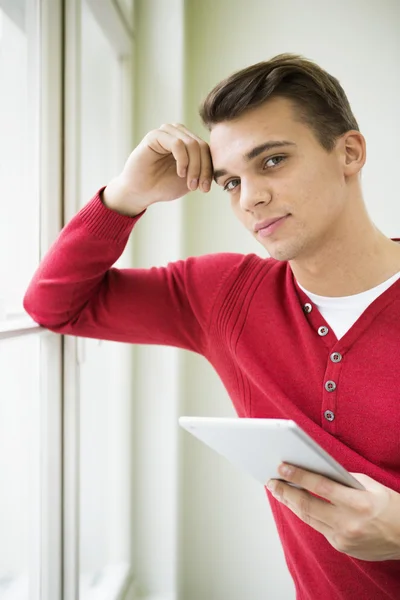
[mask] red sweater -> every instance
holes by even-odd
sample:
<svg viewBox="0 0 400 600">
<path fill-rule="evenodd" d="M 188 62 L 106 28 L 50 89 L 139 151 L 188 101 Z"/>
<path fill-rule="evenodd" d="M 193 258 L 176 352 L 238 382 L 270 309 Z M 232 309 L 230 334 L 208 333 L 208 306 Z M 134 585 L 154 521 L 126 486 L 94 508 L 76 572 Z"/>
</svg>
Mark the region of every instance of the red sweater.
<svg viewBox="0 0 400 600">
<path fill-rule="evenodd" d="M 399 384 L 400 362 L 400 280 L 375 300 L 339 342 L 315 307 L 303 307 L 311 300 L 298 288 L 288 263 L 251 255 L 224 253 L 191 258 L 158 268 L 118 270 L 112 267 L 122 253 L 137 218 L 124 217 L 105 208 L 97 195 L 65 227 L 36 272 L 25 297 L 25 308 L 35 321 L 56 333 L 133 343 L 167 345 L 188 349 L 202 355 L 215 367 L 240 417 L 292 418 L 349 471 L 364 473 L 400 493 L 400 397 Z M 322 536 L 269 496 L 288 565 L 296 586 L 298 600 L 400 600 L 400 561 L 367 562 L 352 558 L 335 550 Z M 324 384 L 329 380 L 336 381 L 336 389 L 328 392 Z M 333 411 L 335 420 L 325 418 L 325 411 Z M 334 352 L 343 356 L 339 362 L 331 357 Z"/>
</svg>

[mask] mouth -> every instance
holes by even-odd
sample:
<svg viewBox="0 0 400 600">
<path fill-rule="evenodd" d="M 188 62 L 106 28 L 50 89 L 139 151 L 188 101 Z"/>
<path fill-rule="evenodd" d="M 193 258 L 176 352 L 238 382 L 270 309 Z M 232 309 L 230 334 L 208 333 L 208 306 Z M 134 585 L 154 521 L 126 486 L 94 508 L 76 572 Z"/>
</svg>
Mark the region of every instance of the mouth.
<svg viewBox="0 0 400 600">
<path fill-rule="evenodd" d="M 254 230 L 258 236 L 265 238 L 271 235 L 287 220 L 290 215 L 285 215 L 285 216 L 273 219 L 270 219 L 257 224 L 254 226 Z"/>
</svg>

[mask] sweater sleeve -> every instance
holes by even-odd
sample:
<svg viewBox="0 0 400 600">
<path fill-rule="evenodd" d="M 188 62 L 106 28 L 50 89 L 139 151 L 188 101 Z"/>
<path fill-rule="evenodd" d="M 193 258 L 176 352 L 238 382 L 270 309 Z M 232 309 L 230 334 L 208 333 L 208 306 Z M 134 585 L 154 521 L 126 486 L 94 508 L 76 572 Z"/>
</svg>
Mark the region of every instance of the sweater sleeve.
<svg viewBox="0 0 400 600">
<path fill-rule="evenodd" d="M 56 333 L 131 343 L 167 345 L 183 348 L 204 354 L 208 341 L 208 331 L 213 307 L 218 291 L 226 277 L 243 261 L 243 255 L 227 253 L 201 256 L 171 263 L 164 267 L 155 267 L 148 269 L 117 269 L 112 266 L 122 254 L 134 225 L 142 215 L 134 218 L 122 216 L 106 208 L 97 194 L 63 229 L 37 269 L 24 297 L 24 308 L 38 324 Z"/>
</svg>

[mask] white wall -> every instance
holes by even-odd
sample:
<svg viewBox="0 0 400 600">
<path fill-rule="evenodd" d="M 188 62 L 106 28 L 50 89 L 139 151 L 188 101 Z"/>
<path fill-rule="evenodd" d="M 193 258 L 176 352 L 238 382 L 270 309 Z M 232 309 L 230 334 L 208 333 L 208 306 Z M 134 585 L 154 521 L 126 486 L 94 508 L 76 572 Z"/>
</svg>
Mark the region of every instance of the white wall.
<svg viewBox="0 0 400 600">
<path fill-rule="evenodd" d="M 265 1 L 193 0 L 187 2 L 186 46 L 187 50 L 186 123 L 200 133 L 204 133 L 197 117 L 197 107 L 208 90 L 221 79 L 235 70 L 282 52 L 300 53 L 315 60 L 340 79 L 348 95 L 361 128 L 367 138 L 369 156 L 363 177 L 366 199 L 371 215 L 386 234 L 400 237 L 400 204 L 397 198 L 397 142 L 400 132 L 398 105 L 400 86 L 398 65 L 400 57 L 400 3 L 393 1 L 338 0 L 334 2 L 319 0 Z M 294 598 L 263 491 L 193 440 L 187 439 L 184 444 L 184 483 L 183 540 L 182 599 L 200 600 L 204 598 L 240 600 L 246 597 L 254 600 Z M 263 255 L 263 250 L 235 220 L 230 213 L 229 200 L 218 190 L 206 198 L 198 194 L 187 203 L 185 253 L 198 254 L 216 251 L 256 251 Z M 227 415 L 232 412 L 220 382 L 207 364 L 196 356 L 186 355 L 185 362 L 187 413 L 203 415 Z"/>
<path fill-rule="evenodd" d="M 231 415 L 233 411 L 223 388 L 212 368 L 198 356 L 182 353 L 169 374 L 167 362 L 154 380 L 154 367 L 171 360 L 170 350 L 139 350 L 142 397 L 138 397 L 137 425 L 142 432 L 138 440 L 140 469 L 138 473 L 140 525 L 137 543 L 138 556 L 137 573 L 148 591 L 180 600 L 292 600 L 294 596 L 268 505 L 261 487 L 184 433 L 179 435 L 178 463 L 173 463 L 174 421 L 177 414 L 210 415 Z M 342 81 L 368 144 L 368 159 L 363 178 L 367 204 L 374 221 L 388 235 L 400 237 L 400 204 L 397 198 L 397 142 L 400 134 L 400 118 L 397 108 L 400 91 L 398 68 L 400 57 L 400 4 L 395 0 L 283 0 L 278 3 L 267 0 L 186 0 L 186 44 L 184 78 L 185 85 L 184 120 L 188 126 L 205 135 L 197 117 L 197 106 L 213 85 L 233 71 L 281 52 L 297 52 L 315 60 Z M 195 193 L 176 206 L 151 207 L 142 230 L 152 232 L 151 243 L 143 236 L 139 245 L 147 262 L 164 263 L 175 253 L 185 256 L 221 251 L 264 252 L 230 214 L 229 201 L 217 189 L 207 197 Z M 137 121 L 143 132 L 166 121 L 182 120 L 181 56 L 175 37 L 180 38 L 179 19 L 182 7 L 178 0 L 141 0 L 140 5 L 146 28 L 141 32 L 138 47 L 141 89 L 141 105 Z M 154 436 L 158 436 L 162 419 L 167 426 L 166 453 L 151 433 L 150 420 L 152 414 L 157 416 Z M 178 245 L 173 234 L 184 231 L 183 246 Z M 158 458 L 165 455 L 162 469 L 154 469 Z M 157 71 L 145 73 L 144 64 Z M 179 535 L 176 547 L 173 542 L 174 531 Z M 168 535 L 169 547 L 163 540 L 163 533 Z M 176 565 L 170 554 L 176 549 Z M 161 472 L 163 480 L 154 485 Z M 172 395 L 180 391 L 180 400 Z M 151 458 L 142 458 L 146 451 Z"/>
<path fill-rule="evenodd" d="M 177 546 L 177 497 L 178 475 L 177 442 L 177 422 L 179 414 L 179 352 L 171 348 L 137 347 L 135 354 L 135 394 L 133 410 L 134 479 L 133 502 L 134 537 L 133 542 L 134 573 L 137 580 L 138 596 L 169 600 L 175 598 L 178 553 Z M 136 97 L 135 136 L 138 142 L 148 131 L 158 127 L 164 122 L 183 121 L 183 0 L 141 0 L 136 3 L 135 25 L 137 66 L 135 87 Z M 152 207 L 139 223 L 135 232 L 135 265 L 143 267 L 165 264 L 181 257 L 182 250 L 181 221 L 182 201 L 171 204 Z"/>
</svg>

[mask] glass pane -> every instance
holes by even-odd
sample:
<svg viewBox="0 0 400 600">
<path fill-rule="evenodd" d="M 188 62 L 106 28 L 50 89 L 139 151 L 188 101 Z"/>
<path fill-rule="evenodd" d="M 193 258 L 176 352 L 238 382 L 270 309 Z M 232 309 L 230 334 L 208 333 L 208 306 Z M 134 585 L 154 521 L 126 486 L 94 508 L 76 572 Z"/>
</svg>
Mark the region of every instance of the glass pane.
<svg viewBox="0 0 400 600">
<path fill-rule="evenodd" d="M 0 533 L 0 600 L 28 600 L 39 599 L 38 585 L 40 548 L 39 529 L 40 525 L 39 496 L 40 473 L 39 469 L 40 431 L 40 336 L 30 336 L 26 338 L 18 338 L 0 341 Z"/>
<path fill-rule="evenodd" d="M 131 22 L 133 15 L 133 0 L 117 0 L 122 9 L 129 17 Z"/>
<path fill-rule="evenodd" d="M 92 340 L 83 340 L 85 361 L 80 365 L 80 600 L 97 597 L 115 598 L 119 583 L 123 578 L 129 558 L 129 423 L 131 353 L 130 346 Z M 82 10 L 81 152 L 81 203 L 85 204 L 100 186 L 106 184 L 122 167 L 127 133 L 124 129 L 123 86 L 123 69 L 117 55 L 87 5 L 83 1 Z"/>
<path fill-rule="evenodd" d="M 129 562 L 129 459 L 130 417 L 129 348 L 108 342 L 99 342 L 95 340 L 85 340 L 85 361 L 80 370 L 80 417 L 81 425 L 80 458 L 81 530 L 80 549 L 81 555 L 80 600 L 92 598 L 91 594 L 99 588 L 110 591 L 115 575 Z"/>
<path fill-rule="evenodd" d="M 38 122 L 37 96 L 39 84 L 36 41 L 37 35 L 35 12 L 36 2 L 32 0 L 0 0 L 0 79 L 1 83 L 0 104 L 0 186 L 1 193 L 0 214 L 0 280 L 7 283 L 0 291 L 0 320 L 13 313 L 23 313 L 22 298 L 39 258 L 39 203 L 37 186 L 38 176 L 37 128 Z"/>
<path fill-rule="evenodd" d="M 81 142 L 82 204 L 86 203 L 96 189 L 105 184 L 120 171 L 122 167 L 118 149 L 121 143 L 119 127 L 121 109 L 122 79 L 122 68 L 117 56 L 84 0 L 82 4 L 82 60 L 81 67 L 82 73 L 81 90 L 82 96 L 81 100 L 82 112 L 81 124 L 82 130 Z"/>
</svg>

